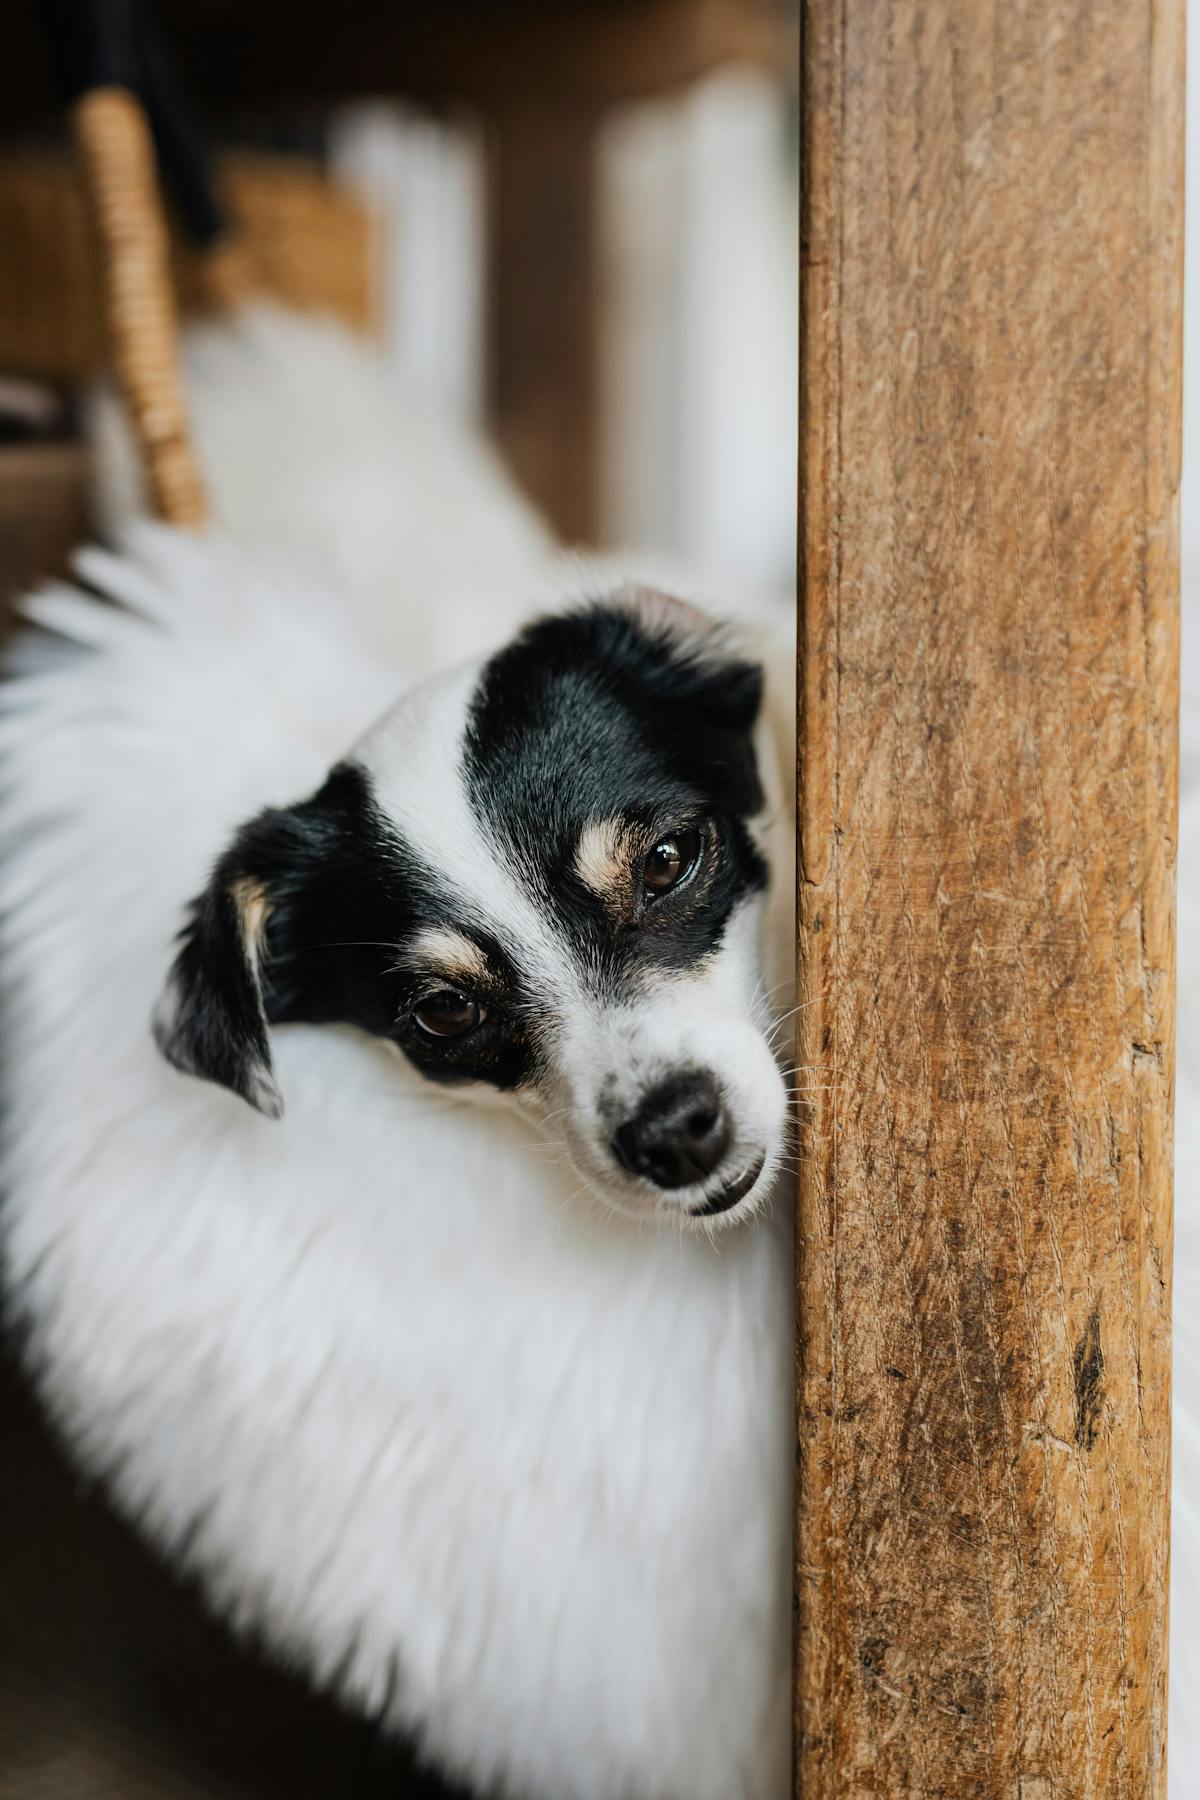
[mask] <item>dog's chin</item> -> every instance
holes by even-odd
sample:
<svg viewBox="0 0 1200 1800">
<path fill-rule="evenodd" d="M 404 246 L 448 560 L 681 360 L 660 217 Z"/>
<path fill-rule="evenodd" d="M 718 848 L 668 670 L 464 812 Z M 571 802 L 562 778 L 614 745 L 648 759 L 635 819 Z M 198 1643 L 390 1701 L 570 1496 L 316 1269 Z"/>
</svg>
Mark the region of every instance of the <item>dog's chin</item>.
<svg viewBox="0 0 1200 1800">
<path fill-rule="evenodd" d="M 631 1222 L 672 1230 L 678 1234 L 712 1237 L 716 1233 L 743 1226 L 761 1212 L 773 1188 L 782 1153 L 778 1146 L 747 1153 L 744 1161 L 732 1173 L 697 1185 L 666 1191 L 646 1180 L 604 1176 L 577 1159 L 572 1159 L 588 1194 L 610 1211 Z"/>
<path fill-rule="evenodd" d="M 787 1135 L 785 1115 L 778 1127 L 761 1127 L 762 1137 L 731 1153 L 725 1166 L 705 1181 L 674 1189 L 662 1189 L 648 1179 L 624 1172 L 583 1122 L 567 1117 L 544 1094 L 532 1089 L 520 1089 L 496 1096 L 544 1130 L 549 1116 L 556 1120 L 564 1163 L 576 1178 L 578 1202 L 631 1222 L 684 1235 L 708 1236 L 745 1225 L 766 1207 L 784 1161 Z M 780 1110 L 784 1110 L 780 1083 Z"/>
</svg>

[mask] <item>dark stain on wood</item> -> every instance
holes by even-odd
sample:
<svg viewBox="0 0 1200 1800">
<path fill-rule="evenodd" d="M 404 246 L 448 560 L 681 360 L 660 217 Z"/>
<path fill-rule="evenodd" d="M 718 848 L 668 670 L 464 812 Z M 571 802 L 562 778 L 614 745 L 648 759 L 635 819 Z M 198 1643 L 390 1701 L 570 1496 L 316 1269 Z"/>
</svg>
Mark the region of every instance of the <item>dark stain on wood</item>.
<svg viewBox="0 0 1200 1800">
<path fill-rule="evenodd" d="M 1075 1347 L 1073 1358 L 1075 1404 L 1075 1441 L 1084 1451 L 1092 1452 L 1098 1435 L 1103 1396 L 1103 1382 L 1105 1363 L 1100 1338 L 1099 1308 L 1093 1307 L 1084 1331 Z"/>
</svg>

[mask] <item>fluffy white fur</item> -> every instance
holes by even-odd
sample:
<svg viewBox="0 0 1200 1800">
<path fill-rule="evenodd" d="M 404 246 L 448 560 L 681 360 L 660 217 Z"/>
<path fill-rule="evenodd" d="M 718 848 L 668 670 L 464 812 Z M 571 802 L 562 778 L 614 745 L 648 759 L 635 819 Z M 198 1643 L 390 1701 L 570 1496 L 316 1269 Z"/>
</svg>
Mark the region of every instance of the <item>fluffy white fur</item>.
<svg viewBox="0 0 1200 1800">
<path fill-rule="evenodd" d="M 488 464 L 467 450 L 448 488 L 406 454 L 404 427 L 375 407 L 373 370 L 334 335 L 255 323 L 265 357 L 196 383 L 198 430 L 243 543 L 136 528 L 119 555 L 88 552 L 80 572 L 118 608 L 56 587 L 27 608 L 55 641 L 28 645 L 0 729 L 6 772 L 0 893 L 9 1021 L 6 1252 L 10 1299 L 29 1325 L 31 1366 L 76 1454 L 160 1543 L 201 1573 L 216 1602 L 361 1706 L 415 1732 L 431 1758 L 493 1791 L 566 1800 L 779 1800 L 788 1787 L 791 1282 L 786 1210 L 712 1241 L 637 1226 L 589 1203 L 533 1128 L 508 1111 L 439 1095 L 380 1047 L 349 1032 L 293 1027 L 275 1033 L 284 1121 L 266 1121 L 227 1093 L 177 1075 L 155 1053 L 147 1026 L 185 904 L 238 820 L 305 792 L 414 675 L 505 635 L 517 612 L 564 590 L 543 538 Z M 281 539 L 299 525 L 284 490 L 309 495 L 299 445 L 319 464 L 325 409 L 337 402 L 364 425 L 351 450 L 422 486 L 420 504 L 379 489 L 395 520 L 339 593 L 304 566 L 339 562 L 340 515 L 287 563 L 254 549 L 253 492 Z M 272 361 L 294 388 L 296 418 L 257 407 L 250 373 Z M 329 391 L 307 414 L 300 376 L 319 382 L 328 355 Z"/>
</svg>

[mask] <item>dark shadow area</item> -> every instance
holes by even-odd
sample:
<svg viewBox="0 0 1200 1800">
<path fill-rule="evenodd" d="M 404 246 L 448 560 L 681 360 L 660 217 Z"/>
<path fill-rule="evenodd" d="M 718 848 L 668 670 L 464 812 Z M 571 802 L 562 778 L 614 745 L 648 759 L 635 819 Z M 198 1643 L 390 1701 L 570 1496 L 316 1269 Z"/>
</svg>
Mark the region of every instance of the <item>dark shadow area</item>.
<svg viewBox="0 0 1200 1800">
<path fill-rule="evenodd" d="M 464 1800 L 456 1791 L 417 1771 L 402 1750 L 242 1644 L 208 1614 L 192 1588 L 172 1575 L 71 1467 L 54 1441 L 5 1348 L 0 1348 L 0 1800 L 376 1800 Z"/>
</svg>

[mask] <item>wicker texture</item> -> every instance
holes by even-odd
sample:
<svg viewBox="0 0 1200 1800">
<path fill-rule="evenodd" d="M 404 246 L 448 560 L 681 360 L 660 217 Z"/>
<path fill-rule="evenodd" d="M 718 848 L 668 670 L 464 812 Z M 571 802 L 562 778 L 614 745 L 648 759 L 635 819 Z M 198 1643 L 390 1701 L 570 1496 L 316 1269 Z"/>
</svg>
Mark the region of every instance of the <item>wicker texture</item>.
<svg viewBox="0 0 1200 1800">
<path fill-rule="evenodd" d="M 373 272 L 375 225 L 360 201 L 330 181 L 316 162 L 304 157 L 232 151 L 218 159 L 217 174 L 222 203 L 236 235 L 200 257 L 171 235 L 173 289 L 181 312 L 231 306 L 251 291 L 270 295 L 298 309 L 330 312 L 364 334 L 376 330 Z M 57 152 L 24 150 L 0 156 L 0 357 L 0 371 L 71 384 L 92 375 L 104 356 L 103 323 L 97 301 L 99 272 L 86 195 L 75 160 Z"/>
<path fill-rule="evenodd" d="M 171 286 L 168 243 L 157 186 L 153 147 L 140 104 L 121 88 L 99 88 L 83 96 L 73 110 L 73 123 L 99 242 L 106 314 L 113 360 L 127 404 L 153 507 L 160 518 L 185 527 L 202 524 L 205 514 L 204 492 L 189 437 L 178 359 L 175 305 Z"/>
<path fill-rule="evenodd" d="M 330 181 L 316 162 L 296 157 L 239 152 L 222 159 L 217 170 L 221 200 L 236 233 L 234 242 L 202 258 L 179 254 L 177 265 L 181 299 L 185 308 L 223 299 L 213 281 L 222 264 L 239 263 L 238 282 L 302 310 L 329 312 L 364 334 L 376 331 L 374 256 L 377 246 L 375 225 L 366 207 L 354 196 Z"/>
</svg>

